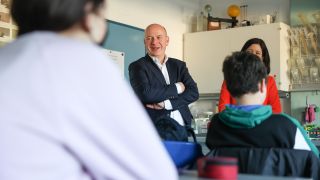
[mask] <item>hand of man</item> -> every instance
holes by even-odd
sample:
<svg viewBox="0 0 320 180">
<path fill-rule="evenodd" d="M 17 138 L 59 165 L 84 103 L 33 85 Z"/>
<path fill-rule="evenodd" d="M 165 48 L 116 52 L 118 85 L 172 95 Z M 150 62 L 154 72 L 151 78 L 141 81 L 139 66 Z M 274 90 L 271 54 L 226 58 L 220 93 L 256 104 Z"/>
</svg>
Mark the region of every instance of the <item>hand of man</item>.
<svg viewBox="0 0 320 180">
<path fill-rule="evenodd" d="M 165 104 L 163 103 L 165 102 L 158 102 L 160 103 L 146 104 L 146 107 L 153 109 L 158 110 L 164 109 Z"/>
<path fill-rule="evenodd" d="M 178 82 L 178 83 L 181 88 L 182 93 L 181 91 L 182 94 L 185 90 L 185 86 L 182 82 Z"/>
</svg>

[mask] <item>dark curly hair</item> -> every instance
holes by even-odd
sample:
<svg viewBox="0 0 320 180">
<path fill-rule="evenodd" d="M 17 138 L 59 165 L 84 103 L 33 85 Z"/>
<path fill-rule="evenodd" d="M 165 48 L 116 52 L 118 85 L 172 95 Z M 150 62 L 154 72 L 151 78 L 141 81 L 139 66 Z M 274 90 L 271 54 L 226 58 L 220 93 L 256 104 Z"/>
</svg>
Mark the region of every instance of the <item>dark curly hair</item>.
<svg viewBox="0 0 320 180">
<path fill-rule="evenodd" d="M 21 35 L 30 32 L 39 30 L 58 31 L 66 30 L 76 23 L 80 21 L 84 18 L 85 14 L 85 5 L 88 3 L 92 3 L 93 6 L 91 11 L 96 11 L 106 0 L 12 0 L 11 9 L 11 13 L 14 20 L 17 24 L 19 28 L 19 32 L 18 35 Z"/>
<path fill-rule="evenodd" d="M 270 58 L 269 53 L 267 47 L 265 43 L 262 39 L 257 38 L 253 38 L 246 41 L 246 42 L 243 46 L 241 50 L 241 51 L 245 51 L 253 44 L 259 44 L 262 50 L 262 57 L 263 62 L 267 69 L 267 74 L 271 73 L 270 72 Z"/>
<path fill-rule="evenodd" d="M 247 52 L 235 52 L 230 56 L 226 57 L 223 63 L 223 70 L 224 78 L 226 82 L 227 88 L 233 97 L 240 97 L 245 94 L 250 93 L 254 93 L 258 91 L 258 84 L 261 80 L 266 79 L 267 75 L 267 70 L 265 66 L 258 56 Z"/>
</svg>

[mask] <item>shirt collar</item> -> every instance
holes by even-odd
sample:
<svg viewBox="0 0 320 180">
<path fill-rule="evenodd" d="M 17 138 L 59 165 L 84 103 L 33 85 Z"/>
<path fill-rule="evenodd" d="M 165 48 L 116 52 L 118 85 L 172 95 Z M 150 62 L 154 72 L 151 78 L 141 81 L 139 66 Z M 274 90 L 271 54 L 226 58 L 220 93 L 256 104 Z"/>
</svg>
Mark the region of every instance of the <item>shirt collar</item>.
<svg viewBox="0 0 320 180">
<path fill-rule="evenodd" d="M 250 112 L 261 107 L 262 106 L 264 105 L 236 105 L 228 104 L 225 106 L 227 106 L 232 109 L 242 110 L 245 111 Z"/>
<path fill-rule="evenodd" d="M 167 62 L 168 61 L 168 57 L 166 54 L 164 58 L 164 62 L 165 63 L 161 64 L 159 59 L 157 57 L 153 56 L 152 56 L 148 54 L 153 61 L 154 62 L 158 65 L 162 65 L 161 66 Z"/>
</svg>

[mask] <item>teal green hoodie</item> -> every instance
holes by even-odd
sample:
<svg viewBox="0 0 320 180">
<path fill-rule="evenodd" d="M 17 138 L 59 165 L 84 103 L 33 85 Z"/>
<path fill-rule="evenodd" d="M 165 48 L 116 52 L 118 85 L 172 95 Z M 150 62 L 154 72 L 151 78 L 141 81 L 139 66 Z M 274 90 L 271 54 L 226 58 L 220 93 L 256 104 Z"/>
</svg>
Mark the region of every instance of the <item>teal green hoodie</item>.
<svg viewBox="0 0 320 180">
<path fill-rule="evenodd" d="M 262 106 L 258 108 L 251 111 L 248 111 L 231 108 L 227 106 L 226 105 L 226 109 L 219 114 L 219 118 L 223 121 L 222 122 L 230 127 L 235 128 L 252 128 L 258 125 L 272 115 L 272 110 L 271 106 Z"/>
<path fill-rule="evenodd" d="M 226 125 L 233 128 L 252 128 L 260 124 L 265 120 L 269 118 L 272 114 L 272 110 L 271 106 L 266 105 L 268 106 L 262 106 L 258 108 L 251 111 L 248 111 L 236 109 L 226 106 L 226 109 L 219 114 L 219 117 L 222 122 Z M 312 143 L 308 136 L 306 132 L 299 122 L 295 119 L 286 114 L 282 113 L 280 114 L 284 116 L 285 116 L 293 123 L 294 123 L 301 132 L 304 137 L 305 140 L 313 152 L 319 157 L 319 151 L 316 146 Z"/>
</svg>

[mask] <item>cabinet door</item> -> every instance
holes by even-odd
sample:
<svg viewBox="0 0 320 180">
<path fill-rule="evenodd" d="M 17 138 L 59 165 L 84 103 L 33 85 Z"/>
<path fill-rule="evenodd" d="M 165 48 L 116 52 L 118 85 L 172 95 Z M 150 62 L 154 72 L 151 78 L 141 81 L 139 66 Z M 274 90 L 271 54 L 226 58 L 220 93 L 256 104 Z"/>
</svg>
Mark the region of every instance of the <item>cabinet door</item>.
<svg viewBox="0 0 320 180">
<path fill-rule="evenodd" d="M 219 93 L 220 89 L 223 79 L 222 68 L 222 64 L 224 59 L 230 52 L 230 40 L 226 35 L 225 31 L 217 31 L 213 33 L 209 32 L 190 33 L 184 35 L 184 59 L 188 66 L 190 72 L 192 76 L 197 83 L 200 93 Z"/>
</svg>

